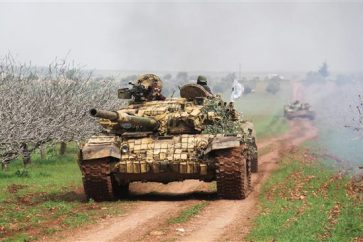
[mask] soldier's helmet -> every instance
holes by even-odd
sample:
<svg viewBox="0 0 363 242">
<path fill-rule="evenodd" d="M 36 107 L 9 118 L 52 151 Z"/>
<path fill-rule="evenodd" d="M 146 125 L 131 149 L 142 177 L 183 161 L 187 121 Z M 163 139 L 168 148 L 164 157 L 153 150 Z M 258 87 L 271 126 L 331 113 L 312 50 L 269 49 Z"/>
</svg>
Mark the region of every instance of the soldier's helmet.
<svg viewBox="0 0 363 242">
<path fill-rule="evenodd" d="M 143 85 L 146 89 L 152 86 L 153 87 L 159 87 L 157 88 L 162 89 L 162 82 L 159 76 L 158 76 L 154 74 L 145 74 L 141 76 L 137 79 L 137 84 L 139 84 Z"/>
<path fill-rule="evenodd" d="M 207 85 L 207 78 L 204 76 L 200 76 L 202 75 L 198 76 L 197 80 L 197 84 L 202 85 Z"/>
</svg>

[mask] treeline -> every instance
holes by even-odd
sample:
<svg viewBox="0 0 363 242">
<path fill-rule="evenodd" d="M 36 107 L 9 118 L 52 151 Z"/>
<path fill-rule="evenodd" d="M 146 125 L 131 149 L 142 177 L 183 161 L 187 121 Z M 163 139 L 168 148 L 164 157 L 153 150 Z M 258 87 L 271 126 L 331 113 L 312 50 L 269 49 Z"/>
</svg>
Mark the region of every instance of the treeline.
<svg viewBox="0 0 363 242">
<path fill-rule="evenodd" d="M 319 68 L 315 71 L 310 71 L 308 72 L 303 80 L 304 85 L 321 84 L 328 82 L 332 82 L 335 83 L 340 86 L 344 85 L 348 85 L 354 83 L 362 83 L 363 81 L 363 74 L 361 73 L 341 73 L 334 75 L 333 76 L 331 72 L 327 63 L 328 62 L 323 62 Z"/>
</svg>

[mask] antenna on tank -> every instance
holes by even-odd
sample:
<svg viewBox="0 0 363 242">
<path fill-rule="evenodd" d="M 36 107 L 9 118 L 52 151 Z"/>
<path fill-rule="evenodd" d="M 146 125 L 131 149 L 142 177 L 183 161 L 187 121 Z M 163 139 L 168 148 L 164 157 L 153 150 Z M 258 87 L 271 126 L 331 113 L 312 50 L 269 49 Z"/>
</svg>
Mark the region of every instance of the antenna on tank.
<svg viewBox="0 0 363 242">
<path fill-rule="evenodd" d="M 238 79 L 241 80 L 241 64 L 239 64 L 239 74 Z"/>
</svg>

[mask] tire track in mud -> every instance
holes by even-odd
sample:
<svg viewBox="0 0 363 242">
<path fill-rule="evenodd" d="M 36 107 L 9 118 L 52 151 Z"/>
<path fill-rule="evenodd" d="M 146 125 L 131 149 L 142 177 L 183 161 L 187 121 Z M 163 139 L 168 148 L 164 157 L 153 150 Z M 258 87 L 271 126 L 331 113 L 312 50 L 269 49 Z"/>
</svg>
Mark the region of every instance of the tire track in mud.
<svg viewBox="0 0 363 242">
<path fill-rule="evenodd" d="M 184 227 L 188 234 L 178 241 L 242 241 L 249 231 L 252 225 L 251 222 L 258 213 L 257 205 L 258 203 L 258 198 L 262 185 L 273 171 L 278 167 L 278 160 L 283 152 L 288 149 L 316 136 L 317 132 L 311 122 L 302 120 L 295 120 L 291 122 L 292 127 L 290 132 L 276 139 L 270 144 L 275 146 L 273 150 L 259 158 L 259 172 L 252 177 L 252 181 L 254 189 L 252 193 L 244 200 L 236 201 L 221 200 L 208 206 L 200 217 L 192 221 Z"/>
<path fill-rule="evenodd" d="M 71 235 L 66 237 L 63 241 L 93 241 L 97 242 L 106 241 L 125 241 L 136 240 L 141 235 L 148 232 L 169 219 L 169 217 L 174 215 L 184 208 L 197 202 L 197 200 L 190 200 L 190 193 L 193 191 L 200 191 L 204 190 L 203 183 L 195 180 L 190 180 L 183 182 L 175 182 L 165 185 L 157 183 L 137 183 L 129 185 L 132 194 L 130 198 L 140 200 L 136 202 L 135 206 L 130 206 L 129 211 L 124 215 L 109 219 L 88 227 L 87 229 L 75 231 Z"/>
<path fill-rule="evenodd" d="M 259 172 L 251 177 L 254 189 L 245 200 L 215 200 L 216 195 L 209 193 L 209 184 L 193 180 L 172 183 L 165 185 L 157 183 L 136 183 L 131 185 L 132 199 L 141 200 L 136 202 L 125 215 L 113 218 L 91 226 L 75 235 L 68 236 L 64 241 L 134 241 L 138 240 L 145 241 L 175 240 L 184 241 L 209 241 L 224 240 L 241 241 L 250 229 L 252 220 L 258 213 L 256 206 L 258 202 L 258 196 L 263 183 L 277 166 L 278 159 L 283 151 L 306 140 L 313 138 L 317 132 L 312 123 L 304 120 L 292 120 L 290 124 L 290 131 L 283 135 L 258 143 L 259 148 L 268 146 L 273 147 L 270 152 L 259 157 Z M 184 224 L 178 225 L 186 231 L 182 233 L 176 231 L 174 226 L 168 224 L 168 220 L 176 216 L 183 210 L 201 201 L 202 200 L 210 200 L 209 204 L 200 214 Z M 162 235 L 158 236 L 149 234 L 155 230 L 162 231 Z"/>
<path fill-rule="evenodd" d="M 303 120 L 295 120 L 290 122 L 291 128 L 294 132 L 290 132 L 282 139 L 276 139 L 275 149 L 271 152 L 261 157 L 262 164 L 261 167 L 264 170 L 257 175 L 257 184 L 255 184 L 255 189 L 249 198 L 255 202 L 246 208 L 246 210 L 242 210 L 235 218 L 235 220 L 226 227 L 221 235 L 217 240 L 220 241 L 243 241 L 245 237 L 253 226 L 252 221 L 259 213 L 257 205 L 258 203 L 258 197 L 261 191 L 262 186 L 272 173 L 278 166 L 279 160 L 284 153 L 287 152 L 293 148 L 300 145 L 304 142 L 313 139 L 318 135 L 318 131 L 311 121 Z"/>
<path fill-rule="evenodd" d="M 119 217 L 110 219 L 101 224 L 95 228 L 93 228 L 91 232 L 84 233 L 72 238 L 67 238 L 66 241 L 85 241 L 89 242 L 93 241 L 97 242 L 104 241 L 111 241 L 115 239 L 119 234 L 123 234 L 128 230 L 137 227 L 141 226 L 147 221 L 153 218 L 157 218 L 161 214 L 171 209 L 171 205 L 166 202 L 146 202 L 139 206 L 130 214 L 123 217 Z"/>
<path fill-rule="evenodd" d="M 253 219 L 258 213 L 257 207 L 259 194 L 263 183 L 277 166 L 280 153 L 308 139 L 313 138 L 317 132 L 310 121 L 296 120 L 290 122 L 291 127 L 290 132 L 277 138 L 274 138 L 272 142 L 268 140 L 259 144 L 262 145 L 273 146 L 270 152 L 260 157 L 260 169 L 259 173 L 253 175 L 252 179 L 254 190 L 246 199 L 241 201 L 225 200 L 221 200 L 211 201 L 209 205 L 202 212 L 187 223 L 178 225 L 159 224 L 156 228 L 163 231 L 163 236 L 154 236 L 144 232 L 143 236 L 138 236 L 144 241 L 176 240 L 179 241 L 213 241 L 217 240 L 224 241 L 242 241 L 245 236 L 251 228 Z M 176 228 L 184 229 L 184 233 L 177 232 Z"/>
<path fill-rule="evenodd" d="M 278 151 L 275 150 L 259 158 L 259 167 L 260 169 L 257 175 L 253 175 L 252 180 L 253 190 L 246 199 L 238 201 L 228 200 L 220 200 L 217 202 L 212 204 L 205 209 L 205 213 L 201 215 L 198 219 L 193 221 L 188 225 L 184 227 L 189 235 L 179 240 L 180 241 L 214 241 L 219 239 L 225 232 L 228 226 L 238 220 L 238 224 L 242 226 L 238 228 L 246 229 L 249 228 L 251 218 L 257 214 L 256 206 L 261 184 L 266 180 L 272 169 L 276 164 L 277 159 L 279 156 Z"/>
</svg>

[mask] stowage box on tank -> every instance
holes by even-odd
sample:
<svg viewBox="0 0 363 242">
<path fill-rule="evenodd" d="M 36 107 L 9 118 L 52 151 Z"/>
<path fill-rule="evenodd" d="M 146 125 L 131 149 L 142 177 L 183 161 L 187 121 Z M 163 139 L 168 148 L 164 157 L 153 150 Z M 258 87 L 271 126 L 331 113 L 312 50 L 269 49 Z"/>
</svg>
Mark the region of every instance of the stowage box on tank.
<svg viewBox="0 0 363 242">
<path fill-rule="evenodd" d="M 87 197 L 96 201 L 111 200 L 128 196 L 129 183 L 139 181 L 146 182 L 150 181 L 165 183 L 190 179 L 197 179 L 208 182 L 217 181 L 217 192 L 220 197 L 228 199 L 245 199 L 251 190 L 251 172 L 257 172 L 257 149 L 253 124 L 242 119 L 231 103 L 226 103 L 218 96 L 214 96 L 197 84 L 190 84 L 183 86 L 180 90 L 180 98 L 165 99 L 161 94 L 161 81 L 157 76 L 149 74 L 141 77 L 132 89 L 121 89 L 120 97 L 133 97 L 128 106 L 116 111 L 110 111 L 91 109 L 89 114 L 99 118 L 99 124 L 104 127 L 104 132 L 99 135 L 91 137 L 80 150 L 79 163 L 82 172 L 84 189 Z"/>
</svg>

